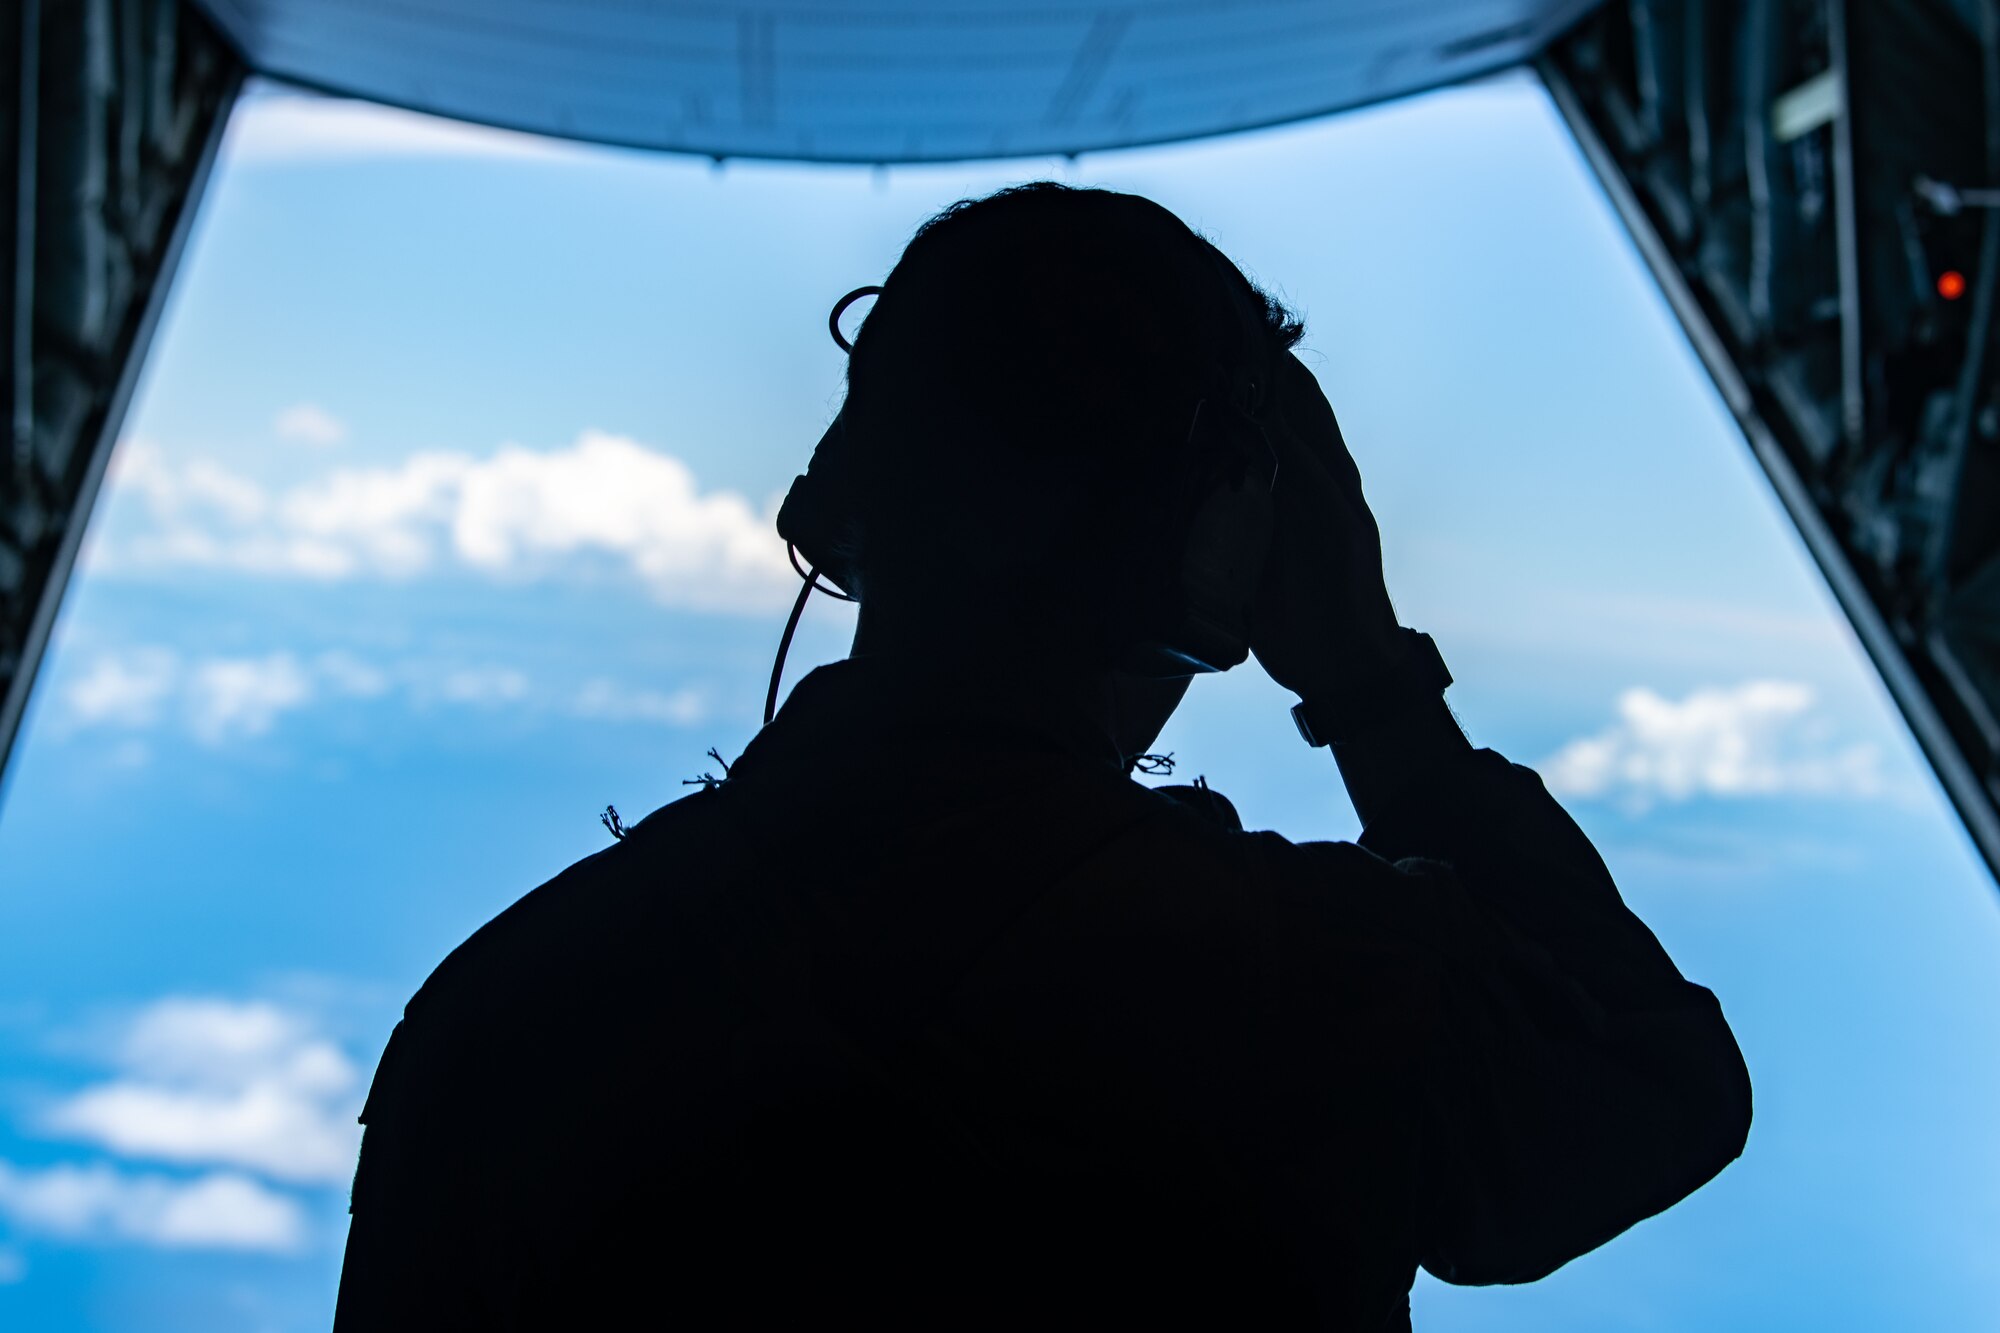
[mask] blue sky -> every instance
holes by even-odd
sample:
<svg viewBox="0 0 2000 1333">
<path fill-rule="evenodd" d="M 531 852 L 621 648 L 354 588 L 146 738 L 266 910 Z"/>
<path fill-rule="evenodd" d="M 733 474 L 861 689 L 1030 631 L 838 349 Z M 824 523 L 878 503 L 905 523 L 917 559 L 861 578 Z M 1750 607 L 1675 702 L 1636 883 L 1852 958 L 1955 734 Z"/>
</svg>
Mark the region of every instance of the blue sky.
<svg viewBox="0 0 2000 1333">
<path fill-rule="evenodd" d="M 768 518 L 839 401 L 841 362 L 823 327 L 834 298 L 883 274 L 918 221 L 951 199 L 1040 175 L 1141 191 L 1177 210 L 1307 315 L 1307 348 L 1364 472 L 1402 618 L 1435 634 L 1459 682 L 1450 696 L 1474 739 L 1544 771 L 1686 972 L 1721 995 L 1757 1081 L 1758 1119 L 1746 1157 L 1688 1203 L 1527 1289 L 1458 1291 L 1421 1281 L 1416 1314 L 1427 1329 L 1969 1329 L 1999 1308 L 2000 913 L 1987 877 L 1542 93 L 1512 77 L 1311 125 L 1191 146 L 1053 162 L 878 172 L 691 162 L 561 146 L 264 91 L 240 113 L 149 364 L 0 807 L 0 1327 L 289 1331 L 325 1325 L 337 1276 L 354 1111 L 399 1005 L 446 950 L 514 897 L 605 841 L 597 809 L 643 814 L 750 737 L 790 584 Z M 1247 670 L 1200 682 L 1161 744 L 1235 800 L 1250 823 L 1301 838 L 1352 836 L 1356 826 L 1329 762 L 1298 744 L 1277 689 Z M 816 602 L 791 672 L 841 654 L 851 619 Z"/>
</svg>

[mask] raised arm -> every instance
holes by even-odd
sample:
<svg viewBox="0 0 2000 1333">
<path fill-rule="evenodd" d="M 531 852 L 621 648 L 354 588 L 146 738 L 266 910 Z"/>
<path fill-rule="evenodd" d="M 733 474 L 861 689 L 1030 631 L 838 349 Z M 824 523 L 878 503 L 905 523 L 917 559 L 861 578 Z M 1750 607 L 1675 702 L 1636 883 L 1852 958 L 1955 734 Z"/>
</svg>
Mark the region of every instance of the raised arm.
<svg viewBox="0 0 2000 1333">
<path fill-rule="evenodd" d="M 1360 843 L 1401 870 L 1378 878 L 1439 962 L 1441 1023 L 1423 1060 L 1420 1261 L 1437 1276 L 1460 1284 L 1535 1280 L 1700 1187 L 1739 1153 L 1748 1130 L 1751 1091 L 1740 1053 L 1711 993 L 1685 980 L 1648 929 L 1625 906 L 1595 849 L 1531 771 L 1469 746 L 1440 695 L 1442 681 L 1425 642 L 1398 628 L 1382 578 L 1378 532 L 1331 410 L 1310 374 L 1293 361 L 1279 396 L 1278 547 L 1256 626 L 1255 651 L 1270 675 L 1302 697 L 1311 729 L 1325 732 L 1365 831 Z"/>
</svg>

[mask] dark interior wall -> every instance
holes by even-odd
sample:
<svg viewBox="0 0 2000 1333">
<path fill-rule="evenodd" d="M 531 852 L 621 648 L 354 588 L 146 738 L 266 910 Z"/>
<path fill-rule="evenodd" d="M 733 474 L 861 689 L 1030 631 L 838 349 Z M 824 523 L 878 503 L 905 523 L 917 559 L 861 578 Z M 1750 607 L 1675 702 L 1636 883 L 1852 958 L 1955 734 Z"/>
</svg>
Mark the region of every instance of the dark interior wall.
<svg viewBox="0 0 2000 1333">
<path fill-rule="evenodd" d="M 2000 871 L 2000 395 L 1994 355 L 2000 250 L 2000 0 L 1629 0 L 1605 7 L 1550 47 L 1538 66 L 1740 422 L 1752 446 L 1988 861 Z"/>
<path fill-rule="evenodd" d="M 12 744 L 59 601 L 195 203 L 244 69 L 200 15 L 179 0 L 10 0 L 0 21 L 0 169 L 11 184 L 10 207 L 0 219 L 0 307 L 8 316 L 0 331 L 0 417 L 7 425 L 4 457 L 0 457 L 0 764 Z"/>
</svg>

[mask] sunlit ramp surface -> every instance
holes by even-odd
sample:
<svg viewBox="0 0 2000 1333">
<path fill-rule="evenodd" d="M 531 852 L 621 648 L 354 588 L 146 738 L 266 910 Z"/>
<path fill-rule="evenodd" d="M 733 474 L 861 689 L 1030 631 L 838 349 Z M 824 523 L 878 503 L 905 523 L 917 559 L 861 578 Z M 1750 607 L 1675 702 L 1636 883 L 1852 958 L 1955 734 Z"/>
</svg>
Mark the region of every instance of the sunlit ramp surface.
<svg viewBox="0 0 2000 1333">
<path fill-rule="evenodd" d="M 1291 121 L 1464 79 L 1522 61 L 1593 6 L 1594 0 L 1146 0 L 1109 4 L 965 0 L 779 0 L 775 3 L 639 3 L 634 0 L 198 0 L 255 69 L 315 87 L 492 125 L 602 142 L 715 155 L 862 163 L 894 163 L 1070 153 L 1190 138 Z"/>
</svg>

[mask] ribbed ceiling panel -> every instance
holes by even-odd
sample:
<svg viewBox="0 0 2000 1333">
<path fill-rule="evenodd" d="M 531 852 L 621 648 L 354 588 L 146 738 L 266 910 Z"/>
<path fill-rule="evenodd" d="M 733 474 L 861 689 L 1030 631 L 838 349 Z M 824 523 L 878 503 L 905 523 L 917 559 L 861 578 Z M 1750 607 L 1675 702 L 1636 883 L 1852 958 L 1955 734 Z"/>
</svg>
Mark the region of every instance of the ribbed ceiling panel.
<svg viewBox="0 0 2000 1333">
<path fill-rule="evenodd" d="M 994 0 L 870 0 L 866 3 L 663 3 L 656 0 L 197 0 L 260 72 L 336 92 L 468 120 L 578 139 L 709 155 L 877 164 L 1072 153 L 1198 137 L 1311 117 L 1478 75 L 1525 59 L 1596 4 L 1596 0 L 1131 0 L 1123 4 L 998 3 Z"/>
</svg>

